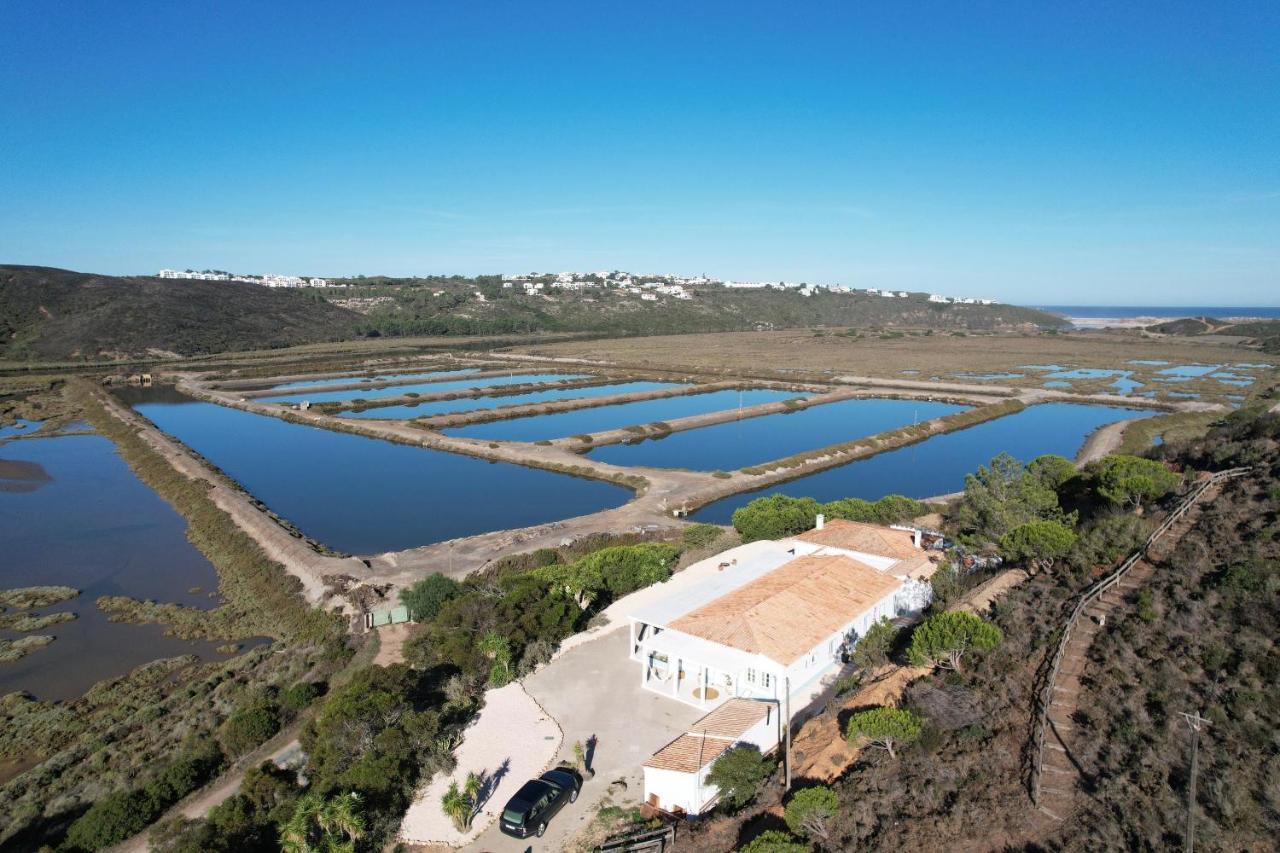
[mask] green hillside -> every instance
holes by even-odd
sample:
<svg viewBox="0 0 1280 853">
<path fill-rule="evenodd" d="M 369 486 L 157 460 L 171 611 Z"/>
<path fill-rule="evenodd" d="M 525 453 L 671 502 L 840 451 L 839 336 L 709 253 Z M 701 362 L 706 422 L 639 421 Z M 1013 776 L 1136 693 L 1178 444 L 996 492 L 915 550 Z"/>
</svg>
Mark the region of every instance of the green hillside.
<svg viewBox="0 0 1280 853">
<path fill-rule="evenodd" d="M 0 265 L 0 358 L 15 360 L 46 360 L 120 358 L 172 353 L 184 356 L 253 348 L 268 348 L 353 337 L 362 319 L 357 314 L 324 301 L 316 292 L 272 289 L 249 283 L 225 281 L 164 280 L 148 277 L 113 277 L 42 267 Z"/>
</svg>

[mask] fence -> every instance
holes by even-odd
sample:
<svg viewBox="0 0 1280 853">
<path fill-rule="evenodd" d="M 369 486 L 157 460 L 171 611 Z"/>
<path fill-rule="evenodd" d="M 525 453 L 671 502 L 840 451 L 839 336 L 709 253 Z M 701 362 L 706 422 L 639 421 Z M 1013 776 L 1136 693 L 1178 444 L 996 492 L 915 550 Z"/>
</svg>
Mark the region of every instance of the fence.
<svg viewBox="0 0 1280 853">
<path fill-rule="evenodd" d="M 1194 505 L 1208 490 L 1222 481 L 1249 473 L 1250 468 L 1235 468 L 1213 474 L 1189 493 L 1147 539 L 1139 549 L 1132 554 L 1115 570 L 1084 593 L 1068 618 L 1062 632 L 1046 679 L 1039 692 L 1037 700 L 1038 707 L 1034 743 L 1034 762 L 1031 775 L 1031 791 L 1033 803 L 1039 807 L 1045 748 L 1045 732 L 1056 679 L 1074 628 L 1087 607 L 1116 585 L 1147 553 L 1154 544 L 1191 510 Z"/>
</svg>

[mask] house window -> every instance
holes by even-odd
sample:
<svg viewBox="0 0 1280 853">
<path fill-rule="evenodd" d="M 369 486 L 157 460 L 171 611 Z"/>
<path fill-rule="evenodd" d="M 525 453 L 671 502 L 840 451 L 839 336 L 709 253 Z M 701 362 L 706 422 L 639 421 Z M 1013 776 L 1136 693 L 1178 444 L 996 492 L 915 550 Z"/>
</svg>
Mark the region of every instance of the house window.
<svg viewBox="0 0 1280 853">
<path fill-rule="evenodd" d="M 771 675 L 766 672 L 761 672 L 761 687 L 765 689 L 769 689 L 771 685 Z"/>
<path fill-rule="evenodd" d="M 746 671 L 746 679 L 747 683 L 752 684 L 756 684 L 756 671 L 749 667 Z"/>
</svg>

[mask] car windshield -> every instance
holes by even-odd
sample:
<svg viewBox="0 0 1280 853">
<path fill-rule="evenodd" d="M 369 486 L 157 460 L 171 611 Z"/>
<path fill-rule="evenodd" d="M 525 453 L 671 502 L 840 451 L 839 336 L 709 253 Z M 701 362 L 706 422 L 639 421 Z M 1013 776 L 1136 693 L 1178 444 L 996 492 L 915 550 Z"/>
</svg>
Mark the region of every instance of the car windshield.
<svg viewBox="0 0 1280 853">
<path fill-rule="evenodd" d="M 519 825 L 523 825 L 524 819 L 524 814 L 520 811 L 509 808 L 503 812 L 502 819 L 509 824 Z"/>
</svg>

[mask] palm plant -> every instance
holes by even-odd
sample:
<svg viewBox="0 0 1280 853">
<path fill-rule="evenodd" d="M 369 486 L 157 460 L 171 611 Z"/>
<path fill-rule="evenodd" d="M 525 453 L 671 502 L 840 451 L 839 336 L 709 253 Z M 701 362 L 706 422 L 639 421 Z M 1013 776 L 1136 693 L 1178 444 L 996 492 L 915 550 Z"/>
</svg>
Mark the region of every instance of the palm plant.
<svg viewBox="0 0 1280 853">
<path fill-rule="evenodd" d="M 364 836 L 365 824 L 360 809 L 360 796 L 352 792 L 326 799 L 316 792 L 310 792 L 300 798 L 291 817 L 281 828 L 281 853 L 354 853 L 356 843 Z"/>
</svg>

